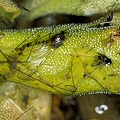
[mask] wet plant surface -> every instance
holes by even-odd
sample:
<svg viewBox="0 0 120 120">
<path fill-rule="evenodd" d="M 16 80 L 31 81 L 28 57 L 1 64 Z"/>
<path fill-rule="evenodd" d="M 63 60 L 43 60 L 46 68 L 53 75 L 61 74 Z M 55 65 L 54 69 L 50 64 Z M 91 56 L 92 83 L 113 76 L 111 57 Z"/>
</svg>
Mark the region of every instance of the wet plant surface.
<svg viewBox="0 0 120 120">
<path fill-rule="evenodd" d="M 91 95 L 93 94 L 85 94 L 87 95 L 79 96 L 79 95 L 74 97 L 70 96 L 54 95 L 52 95 L 52 108 L 50 118 L 50 120 L 95 120 L 102 120 L 106 119 L 111 120 L 120 120 L 120 96 L 118 95 L 112 95 L 106 94 L 108 95 L 97 94 Z M 33 21 L 25 23 L 24 24 L 23 26 L 20 25 L 19 18 L 16 23 L 16 24 L 9 28 L 15 28 L 19 29 L 36 27 L 45 26 L 56 25 L 60 24 L 73 23 L 79 23 L 77 22 L 84 23 L 89 22 L 96 18 L 88 17 L 79 17 L 75 16 L 61 15 L 52 14 L 50 15 L 38 18 Z M 107 66 L 108 64 L 112 64 L 112 61 L 108 58 L 104 56 L 100 56 L 96 59 L 99 59 L 99 64 L 102 64 Z M 25 104 L 28 104 L 27 100 L 29 99 L 26 95 L 23 100 L 25 101 Z M 8 21 L 4 21 L 3 23 L 2 21 L 2 25 L 5 25 L 5 29 Z M 100 63 L 102 59 L 104 62 Z M 27 43 L 27 46 L 30 46 L 30 44 L 28 45 Z M 76 19 L 76 21 L 73 20 Z M 106 62 L 107 60 L 107 64 Z M 60 19 L 61 18 L 63 19 Z M 104 57 L 104 60 L 103 59 Z M 98 66 L 98 63 L 97 64 Z"/>
</svg>

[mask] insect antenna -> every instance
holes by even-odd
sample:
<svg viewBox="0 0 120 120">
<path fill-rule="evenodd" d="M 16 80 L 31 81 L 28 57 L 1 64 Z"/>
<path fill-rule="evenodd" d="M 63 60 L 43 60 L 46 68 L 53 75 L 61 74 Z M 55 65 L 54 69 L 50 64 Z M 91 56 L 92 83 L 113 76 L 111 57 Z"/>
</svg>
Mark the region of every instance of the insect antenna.
<svg viewBox="0 0 120 120">
<path fill-rule="evenodd" d="M 34 107 L 32 106 L 24 112 L 19 116 L 15 119 L 18 120 L 24 115 L 28 112 Z"/>
<path fill-rule="evenodd" d="M 29 12 L 29 9 L 26 8 L 19 4 L 15 1 L 11 0 L 11 1 L 21 9 Z"/>
</svg>

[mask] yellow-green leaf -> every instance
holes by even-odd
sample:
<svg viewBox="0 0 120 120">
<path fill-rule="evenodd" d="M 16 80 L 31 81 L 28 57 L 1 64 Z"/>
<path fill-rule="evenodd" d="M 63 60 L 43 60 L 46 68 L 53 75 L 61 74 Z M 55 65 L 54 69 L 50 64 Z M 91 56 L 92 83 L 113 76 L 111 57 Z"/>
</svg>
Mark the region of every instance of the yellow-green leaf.
<svg viewBox="0 0 120 120">
<path fill-rule="evenodd" d="M 115 26 L 98 28 L 87 28 L 83 26 L 75 24 L 68 25 L 56 26 L 42 28 L 38 28 L 18 31 L 15 30 L 1 31 L 0 44 L 0 70 L 1 78 L 5 81 L 10 81 L 20 83 L 29 86 L 37 88 L 57 94 L 71 95 L 80 94 L 91 92 L 97 92 L 104 91 L 112 93 L 116 93 L 120 92 L 120 48 L 120 31 L 119 27 Z M 62 43 L 58 47 L 54 47 L 52 42 L 56 35 L 62 36 L 62 39 L 57 36 L 60 40 L 63 39 Z"/>
</svg>

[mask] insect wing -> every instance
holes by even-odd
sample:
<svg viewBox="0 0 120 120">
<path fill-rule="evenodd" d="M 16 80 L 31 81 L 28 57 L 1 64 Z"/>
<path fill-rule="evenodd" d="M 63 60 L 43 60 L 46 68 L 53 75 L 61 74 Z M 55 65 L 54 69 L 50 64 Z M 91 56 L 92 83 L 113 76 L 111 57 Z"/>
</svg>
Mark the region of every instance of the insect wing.
<svg viewBox="0 0 120 120">
<path fill-rule="evenodd" d="M 20 63 L 17 65 L 18 67 L 21 72 L 18 72 L 18 77 L 21 79 L 28 80 L 32 80 L 35 78 L 33 77 L 36 73 L 39 76 L 38 70 L 41 65 L 43 64 L 46 59 L 47 56 L 51 53 L 51 49 L 52 49 L 50 45 L 46 44 L 47 45 L 43 44 L 39 44 L 39 45 L 30 46 L 30 47 L 24 49 L 23 53 L 16 59 L 22 62 L 21 63 Z M 25 62 L 22 61 L 27 61 Z"/>
</svg>

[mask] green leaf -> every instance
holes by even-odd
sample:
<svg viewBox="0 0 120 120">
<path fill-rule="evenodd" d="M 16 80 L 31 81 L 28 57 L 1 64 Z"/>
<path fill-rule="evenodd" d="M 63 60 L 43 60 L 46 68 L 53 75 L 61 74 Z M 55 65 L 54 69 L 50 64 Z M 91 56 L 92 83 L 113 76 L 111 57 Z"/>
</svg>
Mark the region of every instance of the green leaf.
<svg viewBox="0 0 120 120">
<path fill-rule="evenodd" d="M 15 21 L 13 20 L 21 14 L 21 10 L 15 3 L 10 0 L 1 0 L 0 3 L 0 14 L 1 16 L 6 18 L 12 22 L 13 22 Z"/>
<path fill-rule="evenodd" d="M 29 8 L 30 12 L 29 14 L 24 12 L 20 18 L 23 22 L 27 21 L 31 21 L 37 18 L 48 15 L 49 14 L 64 14 L 80 16 L 89 16 L 96 15 L 98 16 L 100 14 L 104 15 L 111 12 L 120 11 L 120 0 L 88 0 L 89 1 L 83 0 L 51 0 L 24 0 L 23 5 Z"/>
<path fill-rule="evenodd" d="M 0 70 L 1 78 L 6 81 L 10 81 L 20 83 L 29 86 L 37 88 L 57 94 L 72 95 L 87 93 L 94 92 L 103 92 L 105 91 L 109 93 L 116 93 L 120 92 L 120 80 L 119 82 L 120 76 L 120 52 L 119 48 L 120 44 L 119 38 L 120 39 L 119 33 L 120 31 L 119 27 L 115 26 L 98 28 L 87 28 L 83 25 L 73 24 L 68 25 L 56 26 L 48 27 L 17 31 L 16 30 L 12 31 L 1 31 L 0 46 L 1 50 L 0 51 Z M 66 38 L 63 39 L 62 45 L 58 46 L 57 48 L 53 46 L 52 40 L 57 35 L 62 35 Z M 64 30 L 64 34 L 60 32 Z"/>
</svg>

